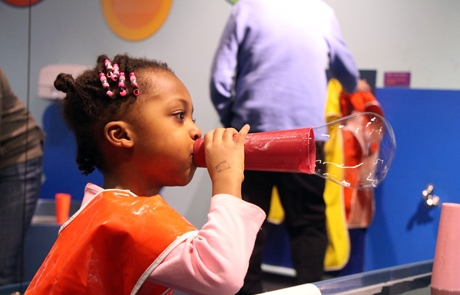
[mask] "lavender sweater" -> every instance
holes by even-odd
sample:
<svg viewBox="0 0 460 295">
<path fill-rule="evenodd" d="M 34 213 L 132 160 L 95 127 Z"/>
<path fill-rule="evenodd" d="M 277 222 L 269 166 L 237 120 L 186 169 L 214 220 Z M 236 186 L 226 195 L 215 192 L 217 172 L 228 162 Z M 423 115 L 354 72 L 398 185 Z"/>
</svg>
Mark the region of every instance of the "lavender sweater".
<svg viewBox="0 0 460 295">
<path fill-rule="evenodd" d="M 324 116 L 327 84 L 325 70 L 329 67 L 332 75 L 338 79 L 347 91 L 353 92 L 356 86 L 359 73 L 354 60 L 343 40 L 335 13 L 327 4 L 319 0 L 240 0 L 233 8 L 224 31 L 213 62 L 211 76 L 211 98 L 224 126 L 231 126 L 238 129 L 247 123 L 251 125 L 251 132 L 267 131 L 321 126 L 325 124 Z"/>
</svg>

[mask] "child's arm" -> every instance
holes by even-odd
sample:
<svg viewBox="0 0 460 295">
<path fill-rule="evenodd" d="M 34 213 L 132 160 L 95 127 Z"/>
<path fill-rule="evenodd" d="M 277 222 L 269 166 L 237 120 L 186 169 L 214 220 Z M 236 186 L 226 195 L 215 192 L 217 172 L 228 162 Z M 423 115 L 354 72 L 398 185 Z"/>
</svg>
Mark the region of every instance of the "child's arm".
<svg viewBox="0 0 460 295">
<path fill-rule="evenodd" d="M 204 142 L 208 171 L 212 181 L 213 196 L 207 222 L 196 235 L 188 238 L 176 247 L 152 273 L 149 279 L 159 284 L 171 287 L 175 289 L 184 291 L 190 294 L 233 295 L 242 287 L 256 237 L 265 218 L 265 213 L 259 207 L 241 200 L 241 185 L 244 178 L 244 140 L 249 130 L 249 126 L 245 125 L 239 133 L 232 129 L 217 129 L 206 134 Z"/>
<path fill-rule="evenodd" d="M 161 285 L 185 292 L 191 295 L 234 295 L 243 285 L 244 278 L 248 268 L 249 258 L 253 250 L 255 239 L 265 218 L 265 213 L 257 206 L 225 194 L 213 196 L 207 222 L 199 232 L 194 236 L 189 237 L 175 248 L 171 252 L 159 266 L 151 273 L 149 280 Z"/>
<path fill-rule="evenodd" d="M 241 198 L 241 185 L 244 178 L 244 141 L 249 131 L 249 125 L 245 125 L 239 132 L 232 128 L 225 129 L 221 128 L 216 129 L 205 134 L 204 139 L 205 154 L 208 172 L 212 181 L 212 195 L 222 194 L 220 193 L 229 194 Z"/>
</svg>

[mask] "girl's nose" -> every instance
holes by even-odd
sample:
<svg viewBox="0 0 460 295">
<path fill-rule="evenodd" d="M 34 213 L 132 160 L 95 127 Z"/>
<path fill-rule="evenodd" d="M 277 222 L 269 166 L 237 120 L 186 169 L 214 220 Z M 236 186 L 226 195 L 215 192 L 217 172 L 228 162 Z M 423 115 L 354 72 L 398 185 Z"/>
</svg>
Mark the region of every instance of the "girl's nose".
<svg viewBox="0 0 460 295">
<path fill-rule="evenodd" d="M 192 132 L 191 137 L 195 140 L 202 137 L 202 132 L 200 128 L 194 123 L 194 127 L 191 132 Z"/>
</svg>

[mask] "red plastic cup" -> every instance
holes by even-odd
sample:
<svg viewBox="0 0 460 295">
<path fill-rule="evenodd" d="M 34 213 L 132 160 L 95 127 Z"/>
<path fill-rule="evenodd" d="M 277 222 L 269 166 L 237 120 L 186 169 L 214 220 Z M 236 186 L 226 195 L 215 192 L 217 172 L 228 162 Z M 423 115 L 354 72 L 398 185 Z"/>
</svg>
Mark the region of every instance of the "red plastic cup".
<svg viewBox="0 0 460 295">
<path fill-rule="evenodd" d="M 452 203 L 443 203 L 442 205 L 434 258 L 431 282 L 431 294 L 436 295 L 452 294 L 456 295 L 460 294 L 460 253 L 459 249 L 460 241 L 460 232 L 458 226 L 460 222 L 460 204 Z"/>
<path fill-rule="evenodd" d="M 56 214 L 56 220 L 57 224 L 64 224 L 69 218 L 70 207 L 71 199 L 71 195 L 66 193 L 57 193 L 55 194 Z"/>
<path fill-rule="evenodd" d="M 282 172 L 297 172 L 309 174 L 313 174 L 315 169 L 316 149 L 314 133 L 312 128 L 303 128 L 298 129 L 253 133 L 248 134 L 245 140 L 244 146 L 245 152 L 245 169 L 248 170 Z M 205 153 L 204 152 L 203 137 L 196 140 L 194 147 L 194 158 L 195 164 L 199 167 L 206 167 Z"/>
</svg>

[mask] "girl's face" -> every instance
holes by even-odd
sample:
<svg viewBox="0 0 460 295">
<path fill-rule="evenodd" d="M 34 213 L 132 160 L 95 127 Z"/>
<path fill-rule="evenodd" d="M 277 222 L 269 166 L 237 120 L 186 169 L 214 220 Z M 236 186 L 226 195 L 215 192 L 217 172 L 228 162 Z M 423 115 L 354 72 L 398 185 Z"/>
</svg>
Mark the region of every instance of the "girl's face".
<svg viewBox="0 0 460 295">
<path fill-rule="evenodd" d="M 193 159 L 193 146 L 196 139 L 202 136 L 201 131 L 194 122 L 193 116 L 193 107 L 190 95 L 184 84 L 173 74 L 165 70 L 144 73 L 150 80 L 147 85 L 152 88 L 144 96 L 140 95 L 141 100 L 135 114 L 137 121 L 135 131 L 136 142 L 133 148 L 133 157 L 139 170 L 139 175 L 146 177 L 143 181 L 149 181 L 152 185 L 160 188 L 164 186 L 183 186 L 190 182 L 196 169 Z"/>
</svg>

